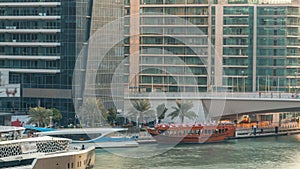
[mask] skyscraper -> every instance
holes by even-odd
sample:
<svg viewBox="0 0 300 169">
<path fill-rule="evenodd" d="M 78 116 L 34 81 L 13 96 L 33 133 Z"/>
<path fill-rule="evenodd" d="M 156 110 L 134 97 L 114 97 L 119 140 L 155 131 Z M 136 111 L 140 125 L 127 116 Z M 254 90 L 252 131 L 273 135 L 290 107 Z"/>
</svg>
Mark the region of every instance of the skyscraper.
<svg viewBox="0 0 300 169">
<path fill-rule="evenodd" d="M 41 106 L 49 108 L 53 107 L 58 109 L 62 112 L 65 119 L 74 118 L 74 110 L 71 98 L 72 78 L 76 54 L 75 45 L 76 36 L 75 32 L 76 26 L 76 5 L 75 0 L 64 1 L 58 0 L 2 0 L 0 3 L 0 71 L 2 75 L 1 82 L 1 96 L 0 100 L 2 112 L 10 112 L 19 114 L 27 111 L 29 107 Z M 14 92 L 15 89 L 17 94 L 8 94 Z"/>
<path fill-rule="evenodd" d="M 191 92 L 196 89 L 200 92 L 223 90 L 235 92 L 276 91 L 283 91 L 288 92 L 295 91 L 299 86 L 299 44 L 300 33 L 299 0 L 293 0 L 218 0 L 211 1 L 203 0 L 133 0 L 125 2 L 125 12 L 129 15 L 133 16 L 128 25 L 127 34 L 130 38 L 125 49 L 129 57 L 129 92 L 137 87 L 144 92 L 155 92 L 159 91 L 176 92 L 180 91 Z M 192 72 L 193 76 L 187 72 Z"/>
</svg>

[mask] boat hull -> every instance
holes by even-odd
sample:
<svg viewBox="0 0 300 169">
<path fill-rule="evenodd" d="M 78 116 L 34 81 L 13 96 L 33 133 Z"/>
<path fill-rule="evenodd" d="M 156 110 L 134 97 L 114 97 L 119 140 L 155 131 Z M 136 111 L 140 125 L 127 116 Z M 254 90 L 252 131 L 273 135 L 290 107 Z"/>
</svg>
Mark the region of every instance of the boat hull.
<svg viewBox="0 0 300 169">
<path fill-rule="evenodd" d="M 158 142 L 156 143 L 163 144 L 174 144 L 178 143 L 183 144 L 189 144 L 187 143 L 196 144 L 208 143 L 215 142 L 221 142 L 227 140 L 228 137 L 226 135 L 218 136 L 214 136 L 210 137 L 206 136 L 202 137 L 192 136 L 173 136 L 157 135 L 152 137 Z"/>
<path fill-rule="evenodd" d="M 202 143 L 219 142 L 227 140 L 230 137 L 234 137 L 235 135 L 235 126 L 231 124 L 220 124 L 222 125 L 200 126 L 202 125 L 184 126 L 180 126 L 172 125 L 174 126 L 164 125 L 156 126 L 156 128 L 152 129 L 151 128 L 147 128 L 147 130 L 159 144 L 166 144 L 193 143 Z"/>
<path fill-rule="evenodd" d="M 42 169 L 40 168 L 47 169 L 65 168 L 84 169 L 92 168 L 94 167 L 95 159 L 95 148 L 91 147 L 84 150 L 71 152 L 61 153 L 51 155 L 47 155 L 43 157 L 39 158 L 36 159 L 36 163 L 34 164 L 33 169 Z"/>
<path fill-rule="evenodd" d="M 96 149 L 109 148 L 126 148 L 137 147 L 140 145 L 135 141 L 121 141 L 119 142 L 85 142 L 79 143 L 81 142 L 72 143 L 72 145 L 79 145 L 77 146 L 85 145 L 86 147 L 90 147 L 92 146 L 96 148 Z"/>
</svg>

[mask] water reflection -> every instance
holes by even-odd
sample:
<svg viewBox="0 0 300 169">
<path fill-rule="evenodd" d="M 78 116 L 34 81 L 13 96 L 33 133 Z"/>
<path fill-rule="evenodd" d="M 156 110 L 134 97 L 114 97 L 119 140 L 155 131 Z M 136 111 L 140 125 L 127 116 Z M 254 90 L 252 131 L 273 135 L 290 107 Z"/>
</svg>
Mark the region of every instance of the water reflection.
<svg viewBox="0 0 300 169">
<path fill-rule="evenodd" d="M 96 161 L 96 165 L 95 169 L 120 169 L 118 168 L 127 169 L 135 168 L 138 169 L 142 168 L 145 169 L 149 168 L 162 169 L 173 167 L 183 169 L 215 169 L 226 168 L 230 169 L 251 168 L 268 169 L 272 168 L 279 169 L 283 168 L 294 169 L 300 169 L 300 135 L 295 135 L 291 136 L 274 137 L 239 140 L 233 140 L 226 143 L 222 143 L 198 145 L 180 145 L 162 154 L 147 158 L 128 158 L 103 150 L 97 150 Z M 161 147 L 154 144 L 149 145 L 140 145 L 138 153 L 145 152 L 150 150 L 154 152 L 159 150 Z M 129 151 L 125 149 L 115 149 L 116 152 Z M 130 150 L 134 153 L 135 151 Z"/>
</svg>

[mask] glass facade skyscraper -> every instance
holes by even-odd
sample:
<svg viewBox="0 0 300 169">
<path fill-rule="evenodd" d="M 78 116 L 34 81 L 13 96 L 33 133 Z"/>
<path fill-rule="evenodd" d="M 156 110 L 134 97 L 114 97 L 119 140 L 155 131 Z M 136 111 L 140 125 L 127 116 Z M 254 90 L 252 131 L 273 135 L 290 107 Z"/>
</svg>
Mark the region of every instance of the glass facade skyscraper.
<svg viewBox="0 0 300 169">
<path fill-rule="evenodd" d="M 29 107 L 41 106 L 49 108 L 53 107 L 58 109 L 62 112 L 65 119 L 74 118 L 74 110 L 71 98 L 72 78 L 76 52 L 75 48 L 76 32 L 76 5 L 75 0 L 62 1 L 60 0 L 2 0 L 0 3 L 0 59 L 1 85 L 1 92 L 5 93 L 0 99 L 1 107 L 1 111 L 19 114 L 26 112 Z M 10 95 L 5 91 L 12 91 L 11 84 L 20 85 L 16 90 L 19 95 Z"/>
<path fill-rule="evenodd" d="M 42 106 L 49 108 L 54 107 L 62 111 L 64 118 L 73 122 L 74 112 L 72 89 L 73 70 L 77 56 L 88 40 L 101 27 L 125 16 L 124 23 L 119 34 L 124 33 L 124 40 L 109 51 L 106 55 L 102 65 L 110 65 L 97 68 L 97 84 L 92 84 L 96 90 L 95 94 L 101 97 L 108 108 L 112 107 L 111 89 L 112 71 L 125 58 L 124 66 L 128 69 L 123 72 L 128 79 L 124 81 L 125 91 L 154 92 L 207 92 L 221 90 L 236 92 L 275 91 L 295 92 L 299 87 L 299 80 L 300 13 L 299 0 L 127 0 L 1 0 L 0 5 L 0 70 L 1 74 L 0 93 L 0 110 L 4 112 L 25 113 L 29 107 Z M 85 76 L 81 85 L 86 89 L 90 88 Z M 86 59 L 85 65 L 96 61 Z M 90 96 L 91 93 L 82 93 L 81 97 Z"/>
</svg>

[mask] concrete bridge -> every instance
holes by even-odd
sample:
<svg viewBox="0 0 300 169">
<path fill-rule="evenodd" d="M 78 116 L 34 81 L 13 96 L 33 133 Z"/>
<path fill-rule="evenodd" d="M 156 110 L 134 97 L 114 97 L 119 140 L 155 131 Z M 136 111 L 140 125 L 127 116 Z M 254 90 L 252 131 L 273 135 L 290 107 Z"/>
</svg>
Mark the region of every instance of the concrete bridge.
<svg viewBox="0 0 300 169">
<path fill-rule="evenodd" d="M 239 114 L 263 113 L 268 112 L 291 112 L 300 111 L 300 97 L 295 94 L 289 93 L 266 92 L 248 93 L 232 93 L 220 92 L 218 93 L 132 93 L 125 95 L 125 100 L 134 99 L 148 99 L 151 101 L 160 103 L 166 100 L 173 101 L 178 99 L 185 100 L 192 100 L 194 103 L 199 104 L 203 107 L 203 111 L 211 117 L 223 116 L 227 116 Z"/>
</svg>

